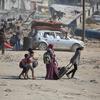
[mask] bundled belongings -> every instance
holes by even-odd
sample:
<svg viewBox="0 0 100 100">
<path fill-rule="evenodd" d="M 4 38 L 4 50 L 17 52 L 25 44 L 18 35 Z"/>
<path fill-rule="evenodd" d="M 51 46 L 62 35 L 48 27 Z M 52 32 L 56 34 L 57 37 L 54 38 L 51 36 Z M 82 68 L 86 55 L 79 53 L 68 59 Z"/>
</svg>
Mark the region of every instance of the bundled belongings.
<svg viewBox="0 0 100 100">
<path fill-rule="evenodd" d="M 46 26 L 57 27 L 61 27 L 62 24 L 63 26 L 63 23 L 55 21 L 45 20 L 33 20 L 32 22 L 32 26 Z"/>
<path fill-rule="evenodd" d="M 58 79 L 62 78 L 69 70 L 72 66 L 70 63 L 68 65 L 63 67 L 59 68 L 59 74 Z"/>
<path fill-rule="evenodd" d="M 68 75 L 66 74 L 70 71 L 69 70 L 72 66 L 73 65 L 69 63 L 67 66 L 59 67 L 58 68 L 58 73 L 54 75 L 56 76 L 53 78 L 56 80 L 61 79 L 64 75 Z M 68 76 L 68 78 L 69 78 L 69 77 Z"/>
<path fill-rule="evenodd" d="M 55 30 L 60 31 L 62 26 L 64 26 L 64 24 L 60 22 L 47 20 L 34 20 L 33 19 L 32 24 L 31 28 L 33 29 L 42 30 Z"/>
</svg>

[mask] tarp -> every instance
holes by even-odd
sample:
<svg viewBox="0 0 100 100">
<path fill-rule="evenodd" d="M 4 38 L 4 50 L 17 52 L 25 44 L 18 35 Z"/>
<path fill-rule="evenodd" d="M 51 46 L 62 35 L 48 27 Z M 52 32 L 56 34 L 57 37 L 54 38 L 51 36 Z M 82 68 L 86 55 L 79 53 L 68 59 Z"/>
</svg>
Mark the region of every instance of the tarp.
<svg viewBox="0 0 100 100">
<path fill-rule="evenodd" d="M 10 44 L 10 43 L 5 42 L 4 44 L 5 48 L 13 48 Z"/>
<path fill-rule="evenodd" d="M 85 37 L 90 38 L 99 39 L 100 41 L 100 32 L 98 31 L 93 30 L 89 29 L 87 30 L 85 30 Z M 75 31 L 75 35 L 80 36 L 82 35 L 83 30 L 81 29 L 76 29 Z"/>
</svg>

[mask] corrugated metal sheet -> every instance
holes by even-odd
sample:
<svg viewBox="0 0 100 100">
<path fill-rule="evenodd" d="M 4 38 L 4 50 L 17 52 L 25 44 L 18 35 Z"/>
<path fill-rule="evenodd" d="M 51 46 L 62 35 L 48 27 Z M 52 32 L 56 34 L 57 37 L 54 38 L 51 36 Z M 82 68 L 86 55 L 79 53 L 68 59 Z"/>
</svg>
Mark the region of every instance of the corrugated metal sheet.
<svg viewBox="0 0 100 100">
<path fill-rule="evenodd" d="M 71 22 L 79 17 L 82 13 L 82 7 L 78 6 L 64 5 L 56 4 L 52 4 L 50 7 L 54 8 L 54 10 L 64 12 L 65 14 L 63 18 L 62 17 L 61 22 L 63 22 L 67 24 L 67 25 L 71 23 Z M 86 7 L 86 10 L 90 9 L 90 7 Z M 76 14 L 76 12 L 77 12 L 77 13 Z"/>
<path fill-rule="evenodd" d="M 100 32 L 99 31 L 89 30 L 91 29 L 85 31 L 85 37 L 89 38 L 100 39 Z M 75 34 L 78 36 L 82 36 L 83 31 L 81 30 L 83 29 L 76 29 Z"/>
</svg>

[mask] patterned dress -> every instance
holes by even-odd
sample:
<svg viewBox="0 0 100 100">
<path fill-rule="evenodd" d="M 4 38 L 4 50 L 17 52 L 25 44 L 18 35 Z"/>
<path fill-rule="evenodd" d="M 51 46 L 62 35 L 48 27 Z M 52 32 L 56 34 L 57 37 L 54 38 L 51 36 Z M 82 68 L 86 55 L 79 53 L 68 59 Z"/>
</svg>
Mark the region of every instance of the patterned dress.
<svg viewBox="0 0 100 100">
<path fill-rule="evenodd" d="M 58 71 L 57 62 L 55 58 L 55 55 L 53 50 L 50 50 L 51 54 L 51 59 L 52 59 L 50 63 L 48 64 L 46 64 L 46 75 L 45 79 L 54 80 L 56 80 L 58 77 Z"/>
</svg>

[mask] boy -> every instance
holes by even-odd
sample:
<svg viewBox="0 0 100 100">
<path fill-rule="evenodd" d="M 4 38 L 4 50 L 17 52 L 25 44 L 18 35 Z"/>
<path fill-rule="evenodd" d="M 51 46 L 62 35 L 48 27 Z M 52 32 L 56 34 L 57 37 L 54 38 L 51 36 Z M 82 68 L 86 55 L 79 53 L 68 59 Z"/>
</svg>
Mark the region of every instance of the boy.
<svg viewBox="0 0 100 100">
<path fill-rule="evenodd" d="M 25 80 L 26 79 L 28 78 L 27 72 L 29 68 L 28 67 L 31 61 L 30 62 L 29 56 L 30 55 L 26 54 L 24 55 L 24 59 L 21 60 L 19 65 L 21 69 L 22 67 L 23 69 L 19 76 L 19 79 L 21 79 L 22 74 Z M 25 75 L 24 76 L 24 74 L 25 74 Z"/>
</svg>

